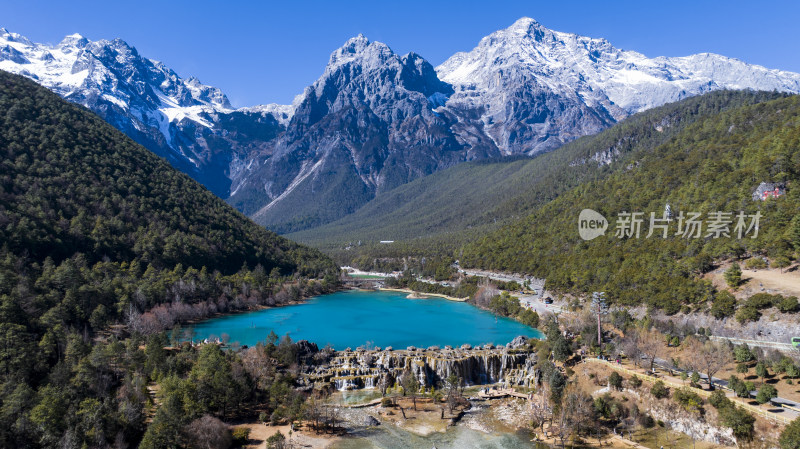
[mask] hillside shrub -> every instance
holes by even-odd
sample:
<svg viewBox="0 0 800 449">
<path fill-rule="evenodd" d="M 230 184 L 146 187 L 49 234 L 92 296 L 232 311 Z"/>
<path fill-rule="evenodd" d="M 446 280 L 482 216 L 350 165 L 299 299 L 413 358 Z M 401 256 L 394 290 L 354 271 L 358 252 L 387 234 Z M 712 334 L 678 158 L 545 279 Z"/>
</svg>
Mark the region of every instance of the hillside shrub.
<svg viewBox="0 0 800 449">
<path fill-rule="evenodd" d="M 669 396 L 669 391 L 665 384 L 662 380 L 657 380 L 651 388 L 651 394 L 658 399 L 665 398 Z"/>
</svg>

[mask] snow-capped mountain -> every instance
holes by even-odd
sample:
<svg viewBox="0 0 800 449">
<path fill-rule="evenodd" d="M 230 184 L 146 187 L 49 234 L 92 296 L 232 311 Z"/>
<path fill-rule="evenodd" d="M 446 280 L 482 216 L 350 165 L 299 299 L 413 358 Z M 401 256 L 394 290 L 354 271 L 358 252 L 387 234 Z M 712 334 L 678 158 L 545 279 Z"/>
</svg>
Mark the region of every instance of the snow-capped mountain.
<svg viewBox="0 0 800 449">
<path fill-rule="evenodd" d="M 140 143 L 166 159 L 259 222 L 281 232 L 315 227 L 349 214 L 382 192 L 463 161 L 513 154 L 532 154 L 553 149 L 565 142 L 599 131 L 634 113 L 716 89 L 754 89 L 800 93 L 800 74 L 769 69 L 713 54 L 649 58 L 637 52 L 614 48 L 608 41 L 549 30 L 531 18 L 522 18 L 509 27 L 486 36 L 472 51 L 455 54 L 436 69 L 418 54 L 396 55 L 387 45 L 358 35 L 333 52 L 320 78 L 296 97 L 292 105 L 273 104 L 233 109 L 221 91 L 192 78 L 183 79 L 162 63 L 140 56 L 135 48 L 118 39 L 93 42 L 79 35 L 68 36 L 58 45 L 38 44 L 0 28 L 0 69 L 28 76 L 72 101 L 83 104 Z"/>
<path fill-rule="evenodd" d="M 800 74 L 770 69 L 718 55 L 706 53 L 683 57 L 665 57 L 649 58 L 637 52 L 617 49 L 604 39 L 598 39 L 550 30 L 531 18 L 521 18 L 508 28 L 488 35 L 470 52 L 456 54 L 436 68 L 439 77 L 454 86 L 455 92 L 447 102 L 448 107 L 472 110 L 481 115 L 487 134 L 491 136 L 504 153 L 533 153 L 554 148 L 566 141 L 595 132 L 631 114 L 690 96 L 718 89 L 749 89 L 800 92 Z"/>
<path fill-rule="evenodd" d="M 262 164 L 254 163 L 244 185 L 235 187 L 230 202 L 259 222 L 280 231 L 288 231 L 325 223 L 352 212 L 379 193 L 435 171 L 463 161 L 501 155 L 498 149 L 476 124 L 441 107 L 453 91 L 449 85 L 439 80 L 432 65 L 416 54 L 397 55 L 385 44 L 357 36 L 332 53 L 322 76 L 303 92 L 285 133 L 276 139 L 274 154 Z"/>
<path fill-rule="evenodd" d="M 140 56 L 136 49 L 120 39 L 91 41 L 78 34 L 67 36 L 57 45 L 37 44 L 18 34 L 0 28 L 0 69 L 31 78 L 69 100 L 86 106 L 135 140 L 168 160 L 179 169 L 189 174 L 220 196 L 226 197 L 231 181 L 231 163 L 245 156 L 256 147 L 262 147 L 265 134 L 271 139 L 282 129 L 281 122 L 286 122 L 293 112 L 292 106 L 270 105 L 257 109 L 235 111 L 219 89 L 205 85 L 195 78 L 183 79 L 162 63 Z M 248 128 L 260 128 L 243 136 L 232 124 L 241 124 L 248 121 Z"/>
</svg>

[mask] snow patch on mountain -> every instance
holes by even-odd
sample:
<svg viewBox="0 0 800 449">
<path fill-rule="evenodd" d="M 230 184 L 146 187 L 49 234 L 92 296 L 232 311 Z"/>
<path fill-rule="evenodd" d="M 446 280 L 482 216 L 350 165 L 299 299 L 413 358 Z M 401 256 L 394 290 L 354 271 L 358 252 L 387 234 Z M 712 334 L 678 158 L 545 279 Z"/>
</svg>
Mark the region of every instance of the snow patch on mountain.
<svg viewBox="0 0 800 449">
<path fill-rule="evenodd" d="M 82 94 L 80 103 L 88 107 L 92 106 L 92 99 L 98 97 L 112 103 L 124 111 L 131 111 L 143 117 L 153 116 L 155 111 L 161 111 L 171 123 L 186 118 L 206 127 L 214 126 L 203 114 L 221 112 L 226 113 L 234 111 L 224 94 L 218 89 L 202 84 L 195 77 L 184 80 L 160 62 L 141 57 L 135 49 L 123 41 L 116 39 L 112 41 L 104 40 L 93 42 L 79 34 L 68 35 L 56 46 L 34 43 L 20 35 L 0 28 L 0 49 L 6 50 L 0 54 L 0 69 L 28 77 L 68 98 L 78 93 Z M 165 132 L 165 138 L 170 139 L 169 133 Z"/>
<path fill-rule="evenodd" d="M 488 131 L 506 152 L 535 151 L 542 147 L 529 147 L 504 134 L 520 134 L 519 129 L 509 129 L 498 124 L 519 118 L 509 113 L 509 103 L 529 92 L 543 92 L 560 97 L 575 105 L 582 104 L 589 108 L 583 113 L 597 114 L 596 126 L 610 119 L 617 121 L 631 114 L 687 97 L 718 89 L 749 89 L 800 92 L 800 74 L 766 68 L 711 53 L 705 53 L 683 57 L 666 57 L 648 58 L 639 52 L 617 49 L 606 40 L 550 30 L 531 18 L 521 18 L 509 27 L 484 37 L 472 51 L 457 53 L 435 69 L 440 78 L 456 87 L 456 94 L 450 97 L 448 106 L 480 110 Z M 558 120 L 544 113 L 527 130 L 526 139 L 532 141 L 552 131 Z"/>
<path fill-rule="evenodd" d="M 264 140 L 272 139 L 277 133 L 276 127 L 287 125 L 293 114 L 295 105 L 269 105 L 238 109 L 233 108 L 221 90 L 204 84 L 194 77 L 182 78 L 161 62 L 141 56 L 136 49 L 120 39 L 92 41 L 79 34 L 68 35 L 57 45 L 35 43 L 20 35 L 0 27 L 0 69 L 25 76 L 54 91 L 66 99 L 87 107 L 146 147 L 169 160 L 177 168 L 190 174 L 220 196 L 227 197 L 237 161 L 251 152 L 269 151 Z"/>
<path fill-rule="evenodd" d="M 334 220 L 379 194 L 407 182 L 464 161 L 514 154 L 532 154 L 553 149 L 581 136 L 597 133 L 634 113 L 716 89 L 754 89 L 800 93 L 800 75 L 749 64 L 709 52 L 683 57 L 655 57 L 614 47 L 606 40 L 549 30 L 531 18 L 522 18 L 507 28 L 485 36 L 472 51 L 456 53 L 436 69 L 417 53 L 397 55 L 385 44 L 358 34 L 332 53 L 322 75 L 289 105 L 270 104 L 234 109 L 222 91 L 192 77 L 184 79 L 161 62 L 140 56 L 137 50 L 120 39 L 92 41 L 79 34 L 68 35 L 57 45 L 38 44 L 0 27 L 0 69 L 27 76 L 69 100 L 85 106 L 246 213 L 256 214 L 263 224 L 292 227 Z M 580 162 L 612 163 L 616 155 L 612 152 L 601 152 Z"/>
<path fill-rule="evenodd" d="M 269 114 L 273 116 L 282 126 L 287 126 L 291 119 L 294 115 L 296 104 L 284 105 L 274 103 L 240 108 L 239 111 L 246 112 L 255 113 L 264 115 Z M 298 95 L 300 98 L 302 95 Z"/>
</svg>

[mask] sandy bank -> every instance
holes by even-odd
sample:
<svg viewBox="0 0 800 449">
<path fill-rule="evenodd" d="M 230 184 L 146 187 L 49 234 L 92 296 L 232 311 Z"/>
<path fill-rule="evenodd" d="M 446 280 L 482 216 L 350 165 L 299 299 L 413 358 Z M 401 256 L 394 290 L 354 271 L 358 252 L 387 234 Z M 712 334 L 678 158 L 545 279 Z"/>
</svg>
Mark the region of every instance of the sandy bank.
<svg viewBox="0 0 800 449">
<path fill-rule="evenodd" d="M 417 292 L 409 289 L 401 288 L 379 288 L 380 291 L 390 291 L 397 292 L 406 293 L 410 295 L 421 295 L 424 299 L 424 297 L 433 296 L 443 298 L 451 301 L 464 302 L 468 299 L 466 298 L 458 298 L 442 294 L 431 293 Z"/>
</svg>

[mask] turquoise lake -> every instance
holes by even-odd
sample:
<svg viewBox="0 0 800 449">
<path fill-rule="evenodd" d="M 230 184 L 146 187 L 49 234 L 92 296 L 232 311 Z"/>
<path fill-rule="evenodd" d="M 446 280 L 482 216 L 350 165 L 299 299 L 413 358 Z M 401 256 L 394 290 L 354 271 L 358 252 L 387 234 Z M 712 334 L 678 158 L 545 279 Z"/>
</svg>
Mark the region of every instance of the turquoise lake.
<svg viewBox="0 0 800 449">
<path fill-rule="evenodd" d="M 370 344 L 382 347 L 391 346 L 397 349 L 404 349 L 408 346 L 420 347 L 469 344 L 476 345 L 489 343 L 504 345 L 519 335 L 542 339 L 541 332 L 510 319 L 495 316 L 491 313 L 468 304 L 439 298 L 419 299 L 407 299 L 405 293 L 350 290 L 314 297 L 301 304 L 213 318 L 194 325 L 195 340 L 230 335 L 230 341 L 250 346 L 265 340 L 271 330 L 281 336 L 288 333 L 293 340 L 307 340 L 315 343 L 321 348 L 328 344 L 339 350 Z"/>
</svg>

